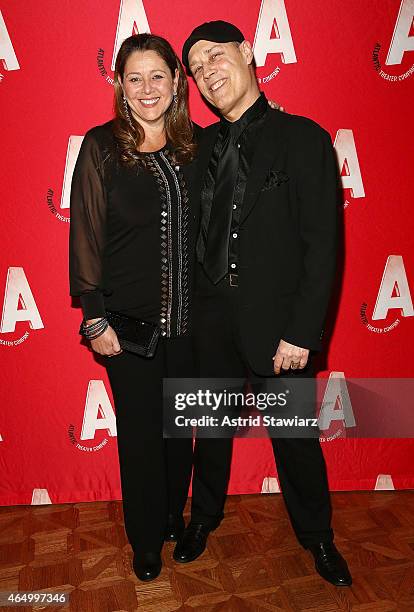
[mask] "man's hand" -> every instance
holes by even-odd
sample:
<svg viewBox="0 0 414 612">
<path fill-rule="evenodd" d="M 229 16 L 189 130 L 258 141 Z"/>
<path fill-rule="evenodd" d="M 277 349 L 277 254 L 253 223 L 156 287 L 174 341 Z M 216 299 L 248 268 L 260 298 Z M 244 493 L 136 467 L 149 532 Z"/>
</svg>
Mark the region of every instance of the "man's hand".
<svg viewBox="0 0 414 612">
<path fill-rule="evenodd" d="M 272 100 L 268 100 L 268 102 L 269 106 L 273 109 L 280 110 L 281 112 L 285 112 L 285 111 L 284 107 L 280 105 L 276 102 Z"/>
<path fill-rule="evenodd" d="M 294 345 L 282 340 L 280 340 L 276 353 L 273 358 L 274 364 L 274 371 L 276 375 L 280 374 L 281 369 L 303 369 L 306 365 L 309 355 L 309 349 L 305 349 Z"/>
</svg>

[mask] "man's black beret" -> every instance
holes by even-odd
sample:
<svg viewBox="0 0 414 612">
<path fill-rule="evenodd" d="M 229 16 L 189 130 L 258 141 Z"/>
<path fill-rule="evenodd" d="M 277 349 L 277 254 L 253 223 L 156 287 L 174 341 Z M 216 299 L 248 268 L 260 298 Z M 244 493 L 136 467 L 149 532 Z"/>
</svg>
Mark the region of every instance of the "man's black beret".
<svg viewBox="0 0 414 612">
<path fill-rule="evenodd" d="M 202 40 L 221 43 L 234 42 L 244 42 L 245 38 L 240 30 L 231 23 L 219 20 L 219 21 L 206 22 L 194 29 L 183 45 L 182 54 L 182 62 L 187 69 L 189 69 L 188 58 L 189 52 L 192 46 L 199 41 Z"/>
</svg>

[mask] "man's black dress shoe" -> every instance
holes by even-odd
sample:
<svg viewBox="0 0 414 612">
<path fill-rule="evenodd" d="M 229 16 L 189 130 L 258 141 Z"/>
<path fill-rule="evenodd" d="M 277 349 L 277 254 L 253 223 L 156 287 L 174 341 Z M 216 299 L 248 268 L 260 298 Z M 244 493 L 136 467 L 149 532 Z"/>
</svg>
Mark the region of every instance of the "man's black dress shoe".
<svg viewBox="0 0 414 612">
<path fill-rule="evenodd" d="M 134 553 L 133 566 L 134 571 L 138 579 L 142 581 L 149 581 L 155 579 L 160 573 L 162 565 L 161 557 L 160 553 L 153 552 L 140 553 Z"/>
<path fill-rule="evenodd" d="M 333 543 L 334 542 L 322 542 L 309 547 L 310 552 L 313 554 L 315 561 L 315 567 L 320 576 L 335 586 L 350 586 L 352 583 L 352 579 L 346 562 Z"/>
<path fill-rule="evenodd" d="M 218 525 L 218 523 L 211 525 L 190 522 L 190 523 L 185 530 L 182 537 L 178 542 L 173 553 L 173 558 L 180 563 L 187 563 L 192 561 L 199 557 L 204 551 L 209 533 L 215 529 Z"/>
<path fill-rule="evenodd" d="M 185 528 L 185 524 L 184 520 L 182 516 L 177 517 L 172 514 L 168 515 L 167 526 L 164 539 L 166 541 L 178 541 L 182 536 Z"/>
</svg>

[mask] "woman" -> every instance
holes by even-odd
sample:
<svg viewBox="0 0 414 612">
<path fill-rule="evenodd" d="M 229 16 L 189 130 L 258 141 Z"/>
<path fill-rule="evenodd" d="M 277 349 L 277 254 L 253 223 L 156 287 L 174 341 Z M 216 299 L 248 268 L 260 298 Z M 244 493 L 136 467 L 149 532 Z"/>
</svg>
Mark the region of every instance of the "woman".
<svg viewBox="0 0 414 612">
<path fill-rule="evenodd" d="M 162 378 L 167 377 L 192 377 L 192 365 L 189 334 L 189 302 L 192 259 L 190 255 L 194 248 L 195 213 L 191 208 L 191 193 L 194 177 L 195 129 L 189 118 L 187 100 L 187 81 L 181 64 L 168 42 L 157 36 L 143 34 L 129 37 L 123 43 L 117 56 L 115 75 L 115 119 L 88 131 L 83 141 L 73 176 L 71 195 L 70 256 L 70 295 L 80 297 L 84 318 L 82 329 L 93 350 L 104 357 L 115 403 L 125 528 L 134 553 L 133 567 L 140 580 L 153 580 L 161 571 L 161 550 L 164 539 L 176 539 L 185 526 L 182 515 L 191 475 L 192 439 L 163 439 L 162 406 Z M 116 311 L 160 325 L 161 334 L 154 357 L 149 359 L 121 349 L 117 335 L 106 320 L 106 310 Z"/>
</svg>

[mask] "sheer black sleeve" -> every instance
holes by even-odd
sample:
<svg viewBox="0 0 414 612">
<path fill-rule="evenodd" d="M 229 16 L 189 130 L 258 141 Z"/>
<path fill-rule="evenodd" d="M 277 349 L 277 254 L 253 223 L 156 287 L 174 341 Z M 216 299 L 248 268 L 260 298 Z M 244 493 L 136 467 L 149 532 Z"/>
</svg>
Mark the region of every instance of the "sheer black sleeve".
<svg viewBox="0 0 414 612">
<path fill-rule="evenodd" d="M 103 180 L 102 151 L 93 129 L 86 134 L 80 150 L 73 174 L 70 205 L 71 213 L 69 244 L 69 269 L 70 295 L 80 297 L 84 318 L 89 319 L 105 316 L 105 310 L 103 297 L 102 274 L 105 233 L 106 203 L 105 189 Z"/>
</svg>

